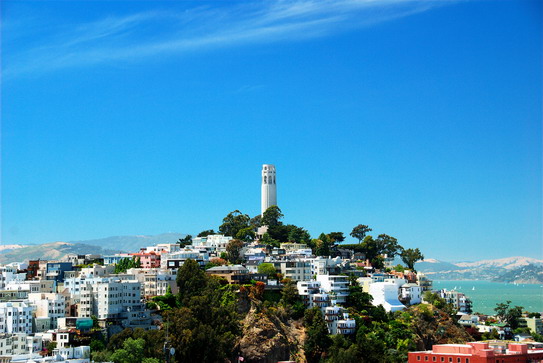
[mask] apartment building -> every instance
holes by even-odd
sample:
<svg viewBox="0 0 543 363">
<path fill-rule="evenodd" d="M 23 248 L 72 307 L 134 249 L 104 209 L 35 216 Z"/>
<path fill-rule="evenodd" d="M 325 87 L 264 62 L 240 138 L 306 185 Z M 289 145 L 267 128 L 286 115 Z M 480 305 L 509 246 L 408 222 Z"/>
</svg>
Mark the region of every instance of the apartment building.
<svg viewBox="0 0 543 363">
<path fill-rule="evenodd" d="M 11 301 L 9 302 L 0 302 L 0 333 L 24 333 L 28 334 L 32 333 L 33 312 L 34 308 L 24 301 Z"/>
<path fill-rule="evenodd" d="M 49 329 L 56 329 L 58 326 L 58 319 L 66 316 L 67 308 L 67 302 L 64 295 L 56 293 L 32 293 L 28 295 L 29 304 L 36 307 L 35 313 L 36 327 L 40 327 L 39 331 L 43 331 Z M 47 329 L 44 329 L 44 324 Z"/>
</svg>

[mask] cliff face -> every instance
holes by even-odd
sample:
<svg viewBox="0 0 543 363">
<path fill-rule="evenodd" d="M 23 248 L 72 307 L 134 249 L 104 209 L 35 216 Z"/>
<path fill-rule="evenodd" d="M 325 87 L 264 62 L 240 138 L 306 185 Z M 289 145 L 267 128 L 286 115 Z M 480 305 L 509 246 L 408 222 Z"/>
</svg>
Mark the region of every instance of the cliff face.
<svg viewBox="0 0 543 363">
<path fill-rule="evenodd" d="M 417 337 L 417 349 L 422 350 L 426 350 L 431 349 L 432 345 L 437 344 L 458 344 L 468 342 L 474 340 L 466 331 L 463 327 L 459 326 L 449 315 L 429 304 L 420 304 L 410 308 L 412 315 L 413 313 L 412 327 Z"/>
<path fill-rule="evenodd" d="M 263 312 L 253 306 L 243 321 L 243 336 L 238 345 L 245 362 L 257 362 L 270 363 L 284 360 L 305 361 L 303 353 L 303 343 L 305 335 L 305 331 L 301 321 L 282 321 L 281 315 L 274 312 Z"/>
</svg>

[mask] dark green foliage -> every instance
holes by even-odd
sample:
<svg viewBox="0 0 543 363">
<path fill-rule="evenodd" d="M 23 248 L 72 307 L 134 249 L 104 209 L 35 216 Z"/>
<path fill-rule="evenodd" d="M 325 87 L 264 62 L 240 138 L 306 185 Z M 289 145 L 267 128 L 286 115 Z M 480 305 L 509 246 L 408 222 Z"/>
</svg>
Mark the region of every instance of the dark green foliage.
<svg viewBox="0 0 543 363">
<path fill-rule="evenodd" d="M 318 362 L 323 358 L 324 354 L 332 344 L 332 340 L 329 336 L 327 325 L 319 308 L 315 307 L 306 311 L 304 318 L 304 324 L 306 327 L 306 340 L 304 344 L 305 355 L 308 362 Z"/>
<path fill-rule="evenodd" d="M 152 302 L 154 302 L 158 307 L 158 308 L 161 312 L 173 309 L 177 306 L 178 301 L 175 295 L 173 295 L 170 287 L 168 285 L 168 288 L 166 294 L 162 296 L 157 296 L 152 298 Z"/>
<path fill-rule="evenodd" d="M 254 240 L 256 235 L 253 228 L 252 227 L 248 227 L 242 229 L 238 231 L 235 237 L 237 239 L 246 242 L 250 242 Z"/>
<path fill-rule="evenodd" d="M 123 342 L 123 349 L 119 349 L 114 352 L 111 355 L 109 359 L 115 363 L 128 363 L 141 362 L 144 357 L 143 355 L 145 342 L 143 339 L 137 339 L 129 338 Z"/>
<path fill-rule="evenodd" d="M 318 239 L 312 241 L 315 246 L 315 250 L 314 251 L 316 256 L 330 256 L 331 241 L 327 234 L 321 233 L 321 234 Z"/>
<path fill-rule="evenodd" d="M 332 243 L 340 243 L 344 241 L 346 237 L 344 236 L 343 232 L 332 232 L 328 234 L 328 236 Z"/>
<path fill-rule="evenodd" d="M 288 232 L 287 239 L 290 242 L 302 243 L 306 243 L 310 241 L 311 237 L 308 231 L 301 227 L 300 227 L 293 225 L 287 225 Z"/>
<path fill-rule="evenodd" d="M 510 307 L 511 301 L 508 300 L 504 303 L 498 303 L 495 309 L 496 313 L 500 320 L 504 322 L 509 325 L 511 329 L 515 329 L 518 327 L 519 319 L 522 315 L 523 307 L 520 306 Z"/>
<path fill-rule="evenodd" d="M 192 236 L 190 235 L 188 235 L 178 240 L 178 243 L 182 249 L 184 247 L 192 244 Z"/>
<path fill-rule="evenodd" d="M 177 276 L 177 285 L 179 289 L 178 299 L 182 305 L 186 305 L 194 295 L 195 296 L 200 295 L 205 287 L 207 286 L 208 278 L 205 272 L 200 267 L 198 263 L 192 259 L 188 259 L 178 271 Z"/>
<path fill-rule="evenodd" d="M 123 258 L 115 265 L 114 274 L 125 273 L 128 269 L 133 268 L 140 268 L 141 266 L 140 259 L 138 258 Z"/>
<path fill-rule="evenodd" d="M 191 361 L 214 362 L 222 361 L 232 356 L 235 339 L 240 333 L 239 319 L 236 312 L 237 298 L 233 290 L 240 287 L 223 286 L 217 278 L 198 273 L 193 266 L 179 274 L 178 279 L 184 287 L 191 286 L 190 293 L 185 292 L 180 298 L 183 307 L 169 311 L 165 318 L 169 327 L 171 344 L 176 350 L 175 356 L 177 361 Z M 190 276 L 190 272 L 195 276 Z"/>
<path fill-rule="evenodd" d="M 205 230 L 201 232 L 196 236 L 199 237 L 207 237 L 209 235 L 214 235 L 215 233 L 216 232 L 212 229 L 208 230 Z"/>
<path fill-rule="evenodd" d="M 372 231 L 373 230 L 366 225 L 363 225 L 361 224 L 353 228 L 352 232 L 349 234 L 354 238 L 355 238 L 359 240 L 359 243 L 363 240 L 368 232 Z"/>
<path fill-rule="evenodd" d="M 241 261 L 241 249 L 242 249 L 244 245 L 243 241 L 236 239 L 234 239 L 229 242 L 228 243 L 226 247 L 227 256 L 227 260 L 231 263 L 235 264 L 239 264 Z"/>
<path fill-rule="evenodd" d="M 349 295 L 346 300 L 345 307 L 351 307 L 355 309 L 359 312 L 366 312 L 370 311 L 373 307 L 371 303 L 372 299 L 373 299 L 371 295 L 365 292 L 363 292 L 361 286 L 349 286 Z"/>
<path fill-rule="evenodd" d="M 383 255 L 387 255 L 389 257 L 394 257 L 398 252 L 402 250 L 401 246 L 398 243 L 396 238 L 389 236 L 385 234 L 381 234 L 375 239 L 371 236 L 366 236 L 363 241 L 360 245 L 360 251 L 364 253 L 371 263 L 374 268 L 381 269 L 384 267 L 384 262 Z"/>
<path fill-rule="evenodd" d="M 249 223 L 251 218 L 246 214 L 241 213 L 238 209 L 234 211 L 229 213 L 223 220 L 223 222 L 219 228 L 219 232 L 225 235 L 225 236 L 229 236 L 236 237 L 236 236 L 240 230 L 250 227 Z"/>
<path fill-rule="evenodd" d="M 415 271 L 414 267 L 416 262 L 419 261 L 424 260 L 424 256 L 418 248 L 413 249 L 409 248 L 404 250 L 400 253 L 400 256 L 402 260 L 406 265 L 408 269 Z"/>
<path fill-rule="evenodd" d="M 269 279 L 276 279 L 277 277 L 277 272 L 273 264 L 271 263 L 262 263 L 258 266 L 257 270 L 259 274 L 263 274 L 267 275 Z"/>
<path fill-rule="evenodd" d="M 262 214 L 261 224 L 270 227 L 278 226 L 282 224 L 281 220 L 284 216 L 281 211 L 281 210 L 278 206 L 274 205 L 275 206 L 271 206 Z"/>
<path fill-rule="evenodd" d="M 262 237 L 261 242 L 264 244 L 269 245 L 274 247 L 278 247 L 280 246 L 280 242 L 277 240 L 272 238 L 270 234 L 269 233 L 265 233 Z"/>
</svg>

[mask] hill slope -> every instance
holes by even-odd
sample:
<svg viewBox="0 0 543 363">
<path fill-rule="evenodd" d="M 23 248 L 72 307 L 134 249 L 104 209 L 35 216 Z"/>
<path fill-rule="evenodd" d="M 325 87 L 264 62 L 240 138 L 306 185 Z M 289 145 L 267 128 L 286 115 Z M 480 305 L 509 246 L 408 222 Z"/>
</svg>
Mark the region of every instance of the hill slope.
<svg viewBox="0 0 543 363">
<path fill-rule="evenodd" d="M 538 271 L 543 268 L 543 260 L 532 258 L 519 256 L 492 260 L 485 260 L 470 262 L 462 262 L 452 263 L 430 259 L 416 264 L 416 269 L 426 274 L 429 278 L 437 280 L 483 280 L 507 282 L 519 280 L 523 282 L 532 281 L 532 283 L 537 283 L 541 277 Z M 528 266 L 533 266 L 530 268 L 524 268 Z"/>
<path fill-rule="evenodd" d="M 76 244 L 64 242 L 54 242 L 38 245 L 30 245 L 15 249 L 9 250 L 4 253 L 0 254 L 0 263 L 22 262 L 26 260 L 33 260 L 37 259 L 48 260 L 55 260 L 60 259 L 70 254 L 112 254 L 118 252 L 113 250 L 103 249 L 100 247 L 80 243 Z"/>
<path fill-rule="evenodd" d="M 143 235 L 135 236 L 116 236 L 99 239 L 80 241 L 60 242 L 56 242 L 33 245 L 6 245 L 4 249 L 0 249 L 0 263 L 21 262 L 25 260 L 32 259 L 52 260 L 61 259 L 67 255 L 72 254 L 96 254 L 107 255 L 122 252 L 137 252 L 140 248 L 162 243 L 175 243 L 186 235 L 177 233 L 165 233 L 152 236 Z"/>
<path fill-rule="evenodd" d="M 117 252 L 137 252 L 140 248 L 163 243 L 176 243 L 181 238 L 185 236 L 185 234 L 175 233 L 163 233 L 165 234 L 151 235 L 121 236 L 115 236 L 99 239 L 79 241 L 69 241 L 69 243 L 76 244 L 83 244 L 97 246 L 106 249 L 111 249 Z"/>
</svg>

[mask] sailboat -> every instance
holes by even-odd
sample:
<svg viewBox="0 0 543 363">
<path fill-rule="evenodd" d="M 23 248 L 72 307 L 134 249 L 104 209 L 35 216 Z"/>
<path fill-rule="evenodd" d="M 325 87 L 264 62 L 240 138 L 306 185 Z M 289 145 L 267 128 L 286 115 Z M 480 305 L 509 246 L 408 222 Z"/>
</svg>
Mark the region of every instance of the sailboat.
<svg viewBox="0 0 543 363">
<path fill-rule="evenodd" d="M 475 286 L 473 286 L 472 291 L 476 290 L 475 289 Z"/>
</svg>

